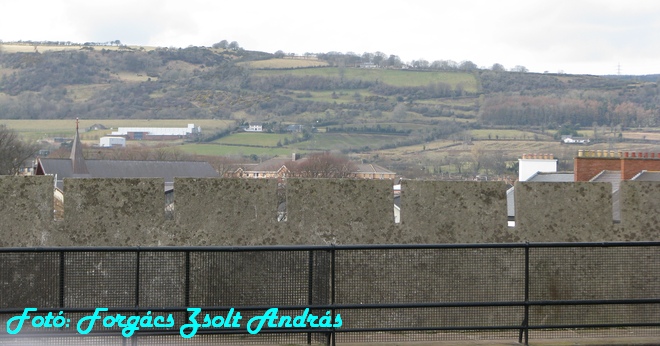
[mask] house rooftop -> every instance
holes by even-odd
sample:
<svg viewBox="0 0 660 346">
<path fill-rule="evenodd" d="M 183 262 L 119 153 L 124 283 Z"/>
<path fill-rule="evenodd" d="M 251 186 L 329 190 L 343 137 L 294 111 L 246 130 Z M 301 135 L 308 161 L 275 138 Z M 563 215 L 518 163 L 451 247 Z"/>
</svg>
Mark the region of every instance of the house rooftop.
<svg viewBox="0 0 660 346">
<path fill-rule="evenodd" d="M 196 161 L 134 161 L 112 160 L 85 160 L 89 174 L 84 177 L 97 178 L 162 178 L 165 180 L 166 190 L 172 186 L 175 177 L 188 177 L 192 178 L 217 177 L 218 173 L 209 163 Z M 61 159 L 39 158 L 38 165 L 43 174 L 51 174 L 57 176 L 57 187 L 62 189 L 64 178 L 81 177 L 74 173 L 70 159 Z"/>
<path fill-rule="evenodd" d="M 387 174 L 393 174 L 395 173 L 383 167 L 375 164 L 356 164 L 356 168 L 355 173 L 366 173 Z"/>
<path fill-rule="evenodd" d="M 656 182 L 660 181 L 660 171 L 642 171 L 637 175 L 630 180 L 639 181 L 649 181 Z"/>
<path fill-rule="evenodd" d="M 526 181 L 531 182 L 574 182 L 574 172 L 538 172 L 533 175 Z"/>
</svg>

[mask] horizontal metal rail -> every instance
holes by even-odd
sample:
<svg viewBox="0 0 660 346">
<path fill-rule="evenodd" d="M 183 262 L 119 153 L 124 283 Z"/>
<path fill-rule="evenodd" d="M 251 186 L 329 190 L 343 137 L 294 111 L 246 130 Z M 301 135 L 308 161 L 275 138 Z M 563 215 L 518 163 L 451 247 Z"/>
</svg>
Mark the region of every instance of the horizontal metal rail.
<svg viewBox="0 0 660 346">
<path fill-rule="evenodd" d="M 346 310 L 454 308 L 503 307 L 521 307 L 522 324 L 508 325 L 476 325 L 399 327 L 381 326 L 358 328 L 343 326 L 339 328 L 263 328 L 259 333 L 299 333 L 328 335 L 328 343 L 334 344 L 336 335 L 342 333 L 393 332 L 487 331 L 508 330 L 520 332 L 520 342 L 528 344 L 529 330 L 622 328 L 637 327 L 660 327 L 660 323 L 638 322 L 563 324 L 530 324 L 530 307 L 546 306 L 655 305 L 660 304 L 660 291 L 652 298 L 622 299 L 615 297 L 611 299 L 540 300 L 530 299 L 530 249 L 543 248 L 629 248 L 648 247 L 660 249 L 660 242 L 593 242 L 589 243 L 508 243 L 486 244 L 402 244 L 346 245 L 236 246 L 191 247 L 183 246 L 159 247 L 55 247 L 0 248 L 0 255 L 11 253 L 59 253 L 59 306 L 37 307 L 39 313 L 93 313 L 97 307 L 65 307 L 65 254 L 98 252 L 121 253 L 135 253 L 135 302 L 134 306 L 105 307 L 108 313 L 123 313 L 144 314 L 148 312 L 161 313 L 185 313 L 190 306 L 145 306 L 140 304 L 140 253 L 176 252 L 185 254 L 185 304 L 190 302 L 190 289 L 191 253 L 277 252 L 308 252 L 309 283 L 308 304 L 290 305 L 277 305 L 278 310 L 330 310 L 333 316 Z M 336 303 L 336 274 L 335 257 L 338 252 L 394 250 L 410 251 L 436 249 L 524 249 L 524 283 L 519 295 L 524 300 L 480 301 L 441 301 L 427 302 L 346 304 Z M 326 283 L 331 291 L 326 304 L 313 304 L 313 280 L 317 280 L 311 270 L 319 259 L 314 259 L 314 252 L 331 253 L 326 260 L 329 270 Z M 0 333 L 0 338 L 47 337 L 77 336 L 74 330 L 64 330 L 57 332 L 27 332 L 14 335 Z M 216 306 L 194 306 L 204 311 L 227 311 L 233 309 L 240 311 L 267 311 L 273 305 Z M 196 334 L 248 334 L 247 328 L 200 328 Z M 179 330 L 175 327 L 160 329 L 136 330 L 134 337 L 158 335 L 179 335 Z M 121 336 L 120 330 L 95 330 L 83 336 Z M 23 313 L 25 307 L 0 307 L 0 315 L 17 315 Z"/>
</svg>

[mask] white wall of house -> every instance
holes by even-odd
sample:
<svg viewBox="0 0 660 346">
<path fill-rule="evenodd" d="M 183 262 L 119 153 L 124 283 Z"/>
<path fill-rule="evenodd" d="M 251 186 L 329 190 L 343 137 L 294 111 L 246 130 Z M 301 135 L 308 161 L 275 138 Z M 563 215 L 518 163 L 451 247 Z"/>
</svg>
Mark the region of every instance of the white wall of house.
<svg viewBox="0 0 660 346">
<path fill-rule="evenodd" d="M 557 172 L 557 160 L 555 159 L 526 158 L 521 158 L 523 159 L 519 159 L 519 181 L 526 181 L 535 174 L 539 172 L 550 173 Z"/>
</svg>

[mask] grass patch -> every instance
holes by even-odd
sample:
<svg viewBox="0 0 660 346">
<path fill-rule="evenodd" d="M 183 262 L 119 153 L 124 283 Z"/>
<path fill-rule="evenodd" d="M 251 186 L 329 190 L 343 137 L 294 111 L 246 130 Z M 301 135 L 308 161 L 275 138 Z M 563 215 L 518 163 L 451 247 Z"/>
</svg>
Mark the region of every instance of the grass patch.
<svg viewBox="0 0 660 346">
<path fill-rule="evenodd" d="M 407 138 L 403 136 L 374 134 L 348 133 L 315 133 L 311 140 L 290 145 L 289 147 L 293 148 L 309 150 L 341 150 L 369 148 L 376 148 Z"/>
<path fill-rule="evenodd" d="M 302 59 L 280 58 L 273 58 L 273 59 L 254 61 L 244 63 L 240 63 L 240 64 L 256 69 L 275 69 L 298 68 L 304 68 L 324 66 L 328 66 L 327 62 L 316 59 Z"/>
<path fill-rule="evenodd" d="M 104 90 L 110 88 L 110 85 L 94 84 L 88 85 L 72 85 L 66 87 L 67 93 L 67 97 L 75 102 L 83 102 L 87 101 L 93 97 L 97 93 Z"/>
<path fill-rule="evenodd" d="M 117 76 L 120 80 L 128 82 L 146 82 L 151 80 L 152 81 L 156 81 L 159 79 L 156 77 L 150 77 L 143 73 L 120 72 L 119 72 Z"/>
<path fill-rule="evenodd" d="M 450 85 L 455 89 L 460 83 L 467 92 L 477 92 L 477 80 L 473 74 L 461 72 L 427 71 L 395 70 L 385 69 L 369 69 L 328 67 L 326 68 L 316 68 L 285 70 L 265 70 L 255 71 L 255 75 L 285 75 L 308 76 L 310 75 L 328 77 L 342 77 L 348 79 L 359 79 L 371 81 L 380 81 L 390 85 L 404 87 L 424 86 L 435 83 L 445 83 Z"/>
<path fill-rule="evenodd" d="M 494 140 L 498 139 L 503 140 L 507 139 L 528 140 L 553 140 L 552 135 L 548 134 L 545 135 L 532 132 L 518 130 L 484 129 L 480 129 L 478 130 L 471 130 L 470 134 L 473 139 L 482 140 L 491 139 L 489 140 Z"/>
<path fill-rule="evenodd" d="M 233 156 L 237 155 L 242 156 L 251 156 L 249 155 L 266 156 L 290 155 L 294 152 L 289 148 L 265 148 L 228 145 L 214 144 L 186 144 L 176 147 L 182 151 L 182 152 L 196 155 L 217 156 Z"/>
<path fill-rule="evenodd" d="M 249 133 L 244 132 L 240 133 L 236 133 L 219 139 L 212 143 L 219 144 L 246 145 L 247 146 L 257 146 L 276 147 L 278 142 L 283 143 L 285 139 L 292 140 L 297 136 L 290 134 L 264 133 Z"/>
<path fill-rule="evenodd" d="M 357 101 L 364 101 L 366 96 L 367 97 L 375 95 L 366 89 L 355 89 L 351 90 L 345 89 L 340 90 L 330 91 L 309 91 L 309 94 L 313 96 L 309 100 L 320 102 L 337 103 L 341 104 L 346 103 L 354 103 Z"/>
</svg>

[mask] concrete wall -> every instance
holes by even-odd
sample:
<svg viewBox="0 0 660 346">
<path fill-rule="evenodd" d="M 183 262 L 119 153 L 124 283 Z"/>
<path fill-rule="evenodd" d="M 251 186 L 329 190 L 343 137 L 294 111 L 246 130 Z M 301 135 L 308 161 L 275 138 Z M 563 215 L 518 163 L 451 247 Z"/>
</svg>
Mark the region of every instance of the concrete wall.
<svg viewBox="0 0 660 346">
<path fill-rule="evenodd" d="M 255 179 L 187 178 L 185 179 L 175 179 L 175 223 L 170 231 L 173 235 L 171 240 L 172 244 L 189 245 L 269 245 L 281 242 L 281 236 L 277 222 L 277 184 L 276 180 Z"/>
<path fill-rule="evenodd" d="M 53 214 L 53 177 L 37 176 L 30 177 L 12 176 L 0 176 L 0 247 L 17 247 L 47 245 L 49 236 L 52 232 Z"/>
<path fill-rule="evenodd" d="M 359 180 L 337 179 L 312 180 L 306 179 L 292 179 L 288 181 L 287 194 L 287 220 L 285 230 L 290 230 L 293 242 L 303 245 L 306 241 L 314 244 L 335 243 L 389 243 L 396 242 L 397 238 L 390 230 L 394 228 L 393 199 L 393 191 L 392 182 L 387 180 Z"/>
<path fill-rule="evenodd" d="M 402 223 L 406 230 L 416 235 L 419 243 L 433 242 L 444 243 L 476 243 L 506 241 L 512 240 L 507 234 L 506 185 L 502 182 L 466 182 L 424 181 L 404 181 L 401 202 L 401 217 Z"/>
<path fill-rule="evenodd" d="M 401 224 L 394 224 L 391 181 L 369 180 L 322 180 L 290 179 L 285 189 L 279 189 L 277 180 L 208 178 L 200 179 L 179 179 L 175 181 L 174 211 L 172 218 L 166 215 L 162 179 L 65 179 L 64 221 L 54 221 L 52 177 L 0 177 L 0 247 L 77 245 L 81 246 L 250 245 L 446 243 L 629 241 L 658 241 L 660 183 L 624 182 L 621 186 L 621 224 L 613 224 L 611 186 L 607 183 L 547 183 L 521 182 L 516 185 L 516 228 L 507 227 L 506 186 L 499 182 L 404 181 L 401 202 Z M 278 204 L 285 200 L 287 220 L 278 222 Z"/>
<path fill-rule="evenodd" d="M 149 244 L 158 245 L 164 242 L 161 232 L 164 220 L 164 180 L 160 178 L 152 178 L 134 179 L 64 179 L 64 221 L 65 233 L 55 238 L 59 243 L 68 245 L 91 246 L 102 244 L 129 246 Z"/>
<path fill-rule="evenodd" d="M 655 182 L 623 181 L 620 187 L 621 200 L 626 202 L 621 205 L 621 223 L 625 226 L 622 240 L 628 241 L 657 240 L 660 236 L 660 197 L 660 184 Z"/>
<path fill-rule="evenodd" d="M 610 183 L 592 183 L 586 182 L 558 183 L 519 182 L 515 185 L 516 233 L 522 241 L 541 242 L 617 241 L 619 237 L 613 230 L 611 192 L 612 188 Z"/>
<path fill-rule="evenodd" d="M 402 187 L 402 224 L 393 223 L 393 195 L 391 181 L 289 179 L 285 190 L 278 190 L 277 180 L 205 178 L 175 180 L 174 218 L 166 217 L 162 179 L 65 179 L 64 221 L 53 221 L 53 190 L 51 177 L 0 177 L 0 240 L 5 247 L 80 245 L 84 246 L 239 245 L 421 243 L 567 242 L 658 240 L 660 183 L 624 182 L 621 186 L 622 224 L 612 224 L 611 186 L 607 183 L 518 183 L 515 190 L 517 227 L 507 228 L 506 185 L 496 182 L 459 182 L 405 181 Z M 443 249 L 439 250 L 399 251 L 393 250 L 336 252 L 337 303 L 499 301 L 522 300 L 524 252 L 520 249 Z M 637 298 L 653 297 L 660 282 L 658 257 L 655 248 L 594 248 L 530 249 L 530 300 Z M 303 252 L 288 257 L 275 253 L 199 253 L 191 255 L 189 305 L 299 305 L 308 303 L 309 255 Z M 135 300 L 135 254 L 97 253 L 65 254 L 65 306 L 131 306 Z M 19 256 L 10 254 L 2 256 L 0 275 L 7 294 L 0 297 L 0 307 L 25 306 L 57 306 L 58 292 L 43 287 L 59 287 L 57 259 L 50 254 Z M 409 326 L 521 323 L 521 308 L 501 307 L 492 309 L 451 309 L 341 311 L 346 321 L 371 321 L 381 326 Z M 145 306 L 184 306 L 185 259 L 183 253 L 141 253 L 139 301 Z M 532 307 L 535 324 L 641 321 L 658 321 L 660 312 L 652 307 L 638 306 L 595 307 L 577 310 L 554 306 Z M 320 251 L 313 260 L 314 303 L 328 303 L 329 254 Z M 278 204 L 286 199 L 287 220 L 278 222 Z M 291 280 L 284 286 L 282 276 Z"/>
</svg>

